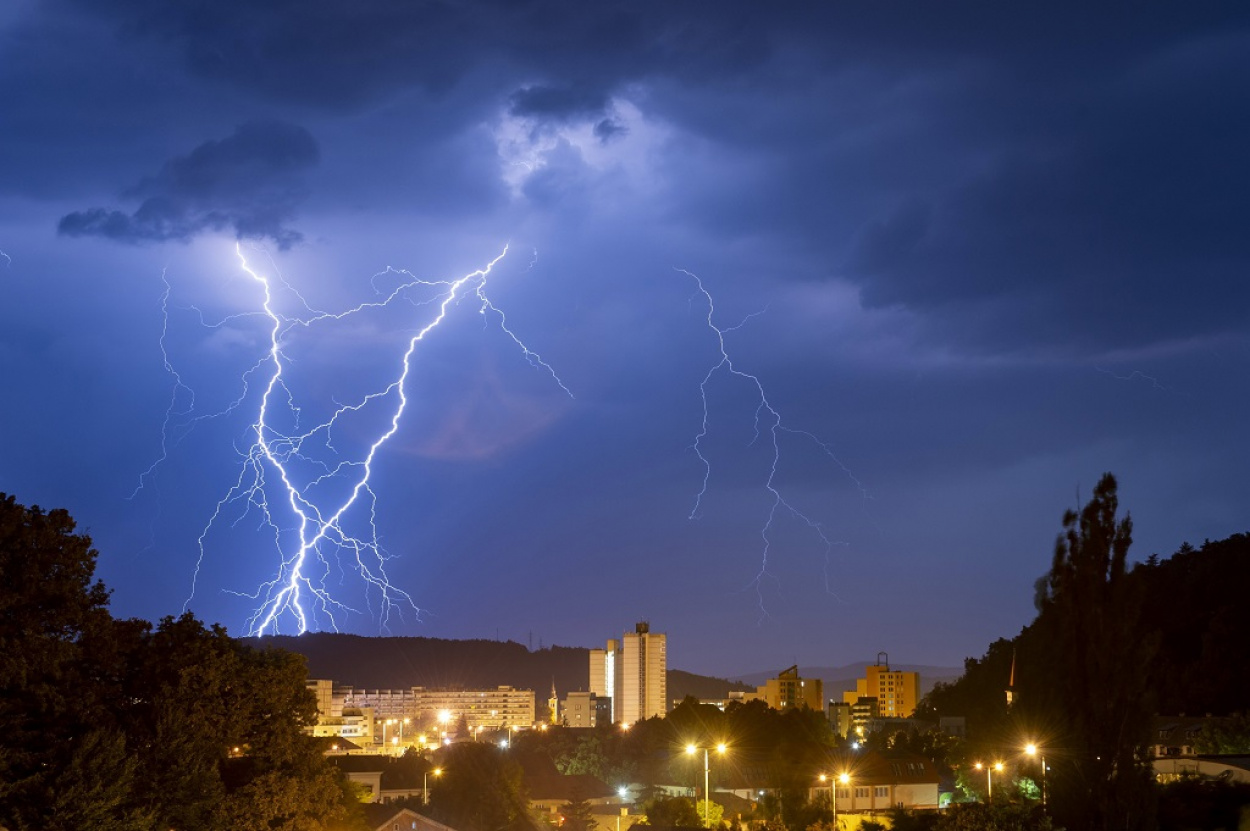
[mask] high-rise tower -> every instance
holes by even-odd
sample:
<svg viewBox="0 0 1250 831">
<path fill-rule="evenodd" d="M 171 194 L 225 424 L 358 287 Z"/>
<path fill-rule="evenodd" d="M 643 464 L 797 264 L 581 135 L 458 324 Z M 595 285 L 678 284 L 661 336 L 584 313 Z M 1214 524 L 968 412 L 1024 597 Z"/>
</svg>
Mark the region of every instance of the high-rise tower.
<svg viewBox="0 0 1250 831">
<path fill-rule="evenodd" d="M 651 632 L 648 622 L 639 622 L 632 633 L 626 632 L 620 641 L 608 640 L 605 649 L 590 649 L 590 689 L 595 695 L 612 698 L 612 721 L 630 725 L 639 720 L 666 714 L 668 708 L 666 635 Z"/>
</svg>

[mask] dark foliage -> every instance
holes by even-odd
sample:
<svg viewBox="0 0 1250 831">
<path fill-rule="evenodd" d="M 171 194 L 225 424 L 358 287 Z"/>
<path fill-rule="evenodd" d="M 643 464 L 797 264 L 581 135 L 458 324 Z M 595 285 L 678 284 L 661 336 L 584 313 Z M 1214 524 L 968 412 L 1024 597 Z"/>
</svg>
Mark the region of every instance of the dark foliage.
<svg viewBox="0 0 1250 831">
<path fill-rule="evenodd" d="M 1245 828 L 1250 816 L 1250 784 L 1193 778 L 1179 781 L 1161 787 L 1159 797 L 1159 831 L 1213 831 Z"/>
<path fill-rule="evenodd" d="M 922 705 L 928 715 L 966 715 L 971 748 L 1019 748 L 1027 740 L 1039 741 L 1047 755 L 1049 803 L 1058 824 L 1073 828 L 1150 827 L 1154 819 L 1153 794 L 1143 753 L 1149 716 L 1155 712 L 1228 714 L 1245 707 L 1244 692 L 1250 682 L 1250 639 L 1244 638 L 1244 587 L 1250 584 L 1250 536 L 1242 534 L 1194 548 L 1186 544 L 1168 560 L 1152 557 L 1130 569 L 1126 563 L 1132 525 L 1116 521 L 1115 480 L 1107 476 L 1080 513 L 1068 513 L 1051 572 L 1039 582 L 1039 616 L 1014 639 L 994 642 L 981 659 L 967 661 L 965 676 L 956 683 L 935 688 Z M 1009 711 L 1005 694 L 1014 658 L 1016 705 Z"/>
<path fill-rule="evenodd" d="M 315 717 L 315 704 L 305 685 L 306 674 L 300 657 L 275 650 L 256 650 L 188 616 L 164 619 L 155 629 L 145 621 L 114 620 L 107 611 L 107 591 L 92 579 L 97 555 L 86 536 L 76 534 L 68 513 L 21 507 L 11 498 L 0 494 L 0 824 L 11 829 L 153 831 L 174 828 L 201 831 L 309 831 L 354 828 L 357 813 L 340 778 L 302 729 Z"/>
<path fill-rule="evenodd" d="M 527 800 L 520 767 L 511 756 L 493 744 L 467 742 L 454 744 L 447 748 L 441 762 L 443 772 L 436 787 L 432 787 L 428 813 L 434 818 L 460 831 L 498 831 L 505 829 L 528 831 L 533 827 L 527 812 Z"/>
</svg>

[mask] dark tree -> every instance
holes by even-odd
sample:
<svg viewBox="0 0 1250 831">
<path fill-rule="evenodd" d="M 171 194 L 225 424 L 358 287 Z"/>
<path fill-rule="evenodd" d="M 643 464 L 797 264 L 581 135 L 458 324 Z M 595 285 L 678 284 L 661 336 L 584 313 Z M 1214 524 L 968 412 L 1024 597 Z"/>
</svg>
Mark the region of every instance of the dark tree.
<svg viewBox="0 0 1250 831">
<path fill-rule="evenodd" d="M 958 804 L 945 811 L 933 827 L 937 831 L 1051 831 L 1053 826 L 1050 820 L 1039 808 L 997 802 L 993 804 L 977 803 Z M 1125 829 L 1134 828 L 1126 825 Z"/>
<path fill-rule="evenodd" d="M 1154 827 L 1152 780 L 1144 753 L 1151 711 L 1149 669 L 1158 640 L 1143 633 L 1143 595 L 1140 584 L 1127 578 L 1126 561 L 1133 526 L 1129 517 L 1117 521 L 1117 484 L 1112 474 L 1104 474 L 1081 512 L 1068 511 L 1063 518 L 1064 533 L 1058 539 L 1038 627 L 1045 638 L 1045 670 L 1031 678 L 1032 690 L 1021 681 L 1021 700 L 1035 699 L 1034 713 L 1045 711 L 1047 720 L 1059 728 L 1051 743 L 1050 804 L 1061 826 L 1096 830 L 1147 829 Z"/>
<path fill-rule="evenodd" d="M 460 831 L 498 831 L 502 829 L 529 829 L 527 801 L 520 768 L 509 753 L 492 744 L 467 742 L 454 744 L 446 748 L 442 763 L 443 773 L 431 794 L 430 813 L 436 819 Z"/>
<path fill-rule="evenodd" d="M 22 507 L 10 496 L 0 493 L 0 824 L 19 831 L 30 828 L 71 831 L 87 827 L 120 831 L 146 828 L 147 820 L 132 796 L 136 765 L 126 752 L 124 735 L 110 723 L 107 689 L 97 677 L 111 675 L 90 645 L 106 642 L 112 620 L 107 610 L 108 592 L 93 576 L 97 555 L 88 536 L 74 533 L 76 526 L 66 511 Z"/>
<path fill-rule="evenodd" d="M 702 821 L 694 801 L 683 797 L 658 798 L 645 804 L 644 808 L 648 825 L 662 828 L 685 827 L 690 828 L 701 827 Z"/>
<path fill-rule="evenodd" d="M 591 807 L 582 794 L 574 793 L 571 797 L 570 802 L 561 805 L 559 811 L 562 818 L 561 828 L 567 831 L 596 831 L 597 825 L 592 812 Z"/>
<path fill-rule="evenodd" d="M 191 616 L 165 619 L 155 631 L 147 621 L 114 621 L 107 609 L 108 592 L 93 576 L 97 554 L 64 511 L 28 509 L 0 494 L 0 826 L 17 831 L 163 831 L 170 828 L 210 831 L 309 831 L 359 828 L 359 807 L 349 799 L 343 781 L 303 730 L 315 720 L 315 703 L 307 688 L 302 658 L 274 650 L 256 650 L 228 637 L 221 627 L 206 628 Z"/>
</svg>

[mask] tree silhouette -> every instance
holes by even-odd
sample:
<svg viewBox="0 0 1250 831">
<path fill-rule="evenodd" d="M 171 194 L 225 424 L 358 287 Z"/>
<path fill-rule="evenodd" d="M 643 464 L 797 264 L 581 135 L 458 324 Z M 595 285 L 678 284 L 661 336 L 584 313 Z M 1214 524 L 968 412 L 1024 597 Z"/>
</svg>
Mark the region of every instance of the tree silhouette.
<svg viewBox="0 0 1250 831">
<path fill-rule="evenodd" d="M 1149 670 L 1158 639 L 1142 635 L 1143 599 L 1140 582 L 1127 579 L 1126 558 L 1133 537 L 1130 517 L 1117 521 L 1117 482 L 1109 472 L 1100 479 L 1089 502 L 1078 512 L 1066 511 L 1048 579 L 1048 591 L 1039 620 L 1047 671 L 1034 676 L 1032 690 L 1022 684 L 1022 699 L 1034 694 L 1046 721 L 1059 727 L 1048 762 L 1051 766 L 1052 807 L 1061 825 L 1098 831 L 1127 828 L 1146 829 L 1154 827 L 1152 782 L 1144 752 L 1151 711 Z"/>
</svg>

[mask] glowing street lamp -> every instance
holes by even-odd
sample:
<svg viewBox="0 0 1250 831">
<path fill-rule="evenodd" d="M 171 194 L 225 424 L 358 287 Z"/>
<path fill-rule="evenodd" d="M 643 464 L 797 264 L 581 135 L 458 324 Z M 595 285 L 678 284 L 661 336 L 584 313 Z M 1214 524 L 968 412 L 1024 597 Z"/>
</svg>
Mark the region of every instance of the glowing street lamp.
<svg viewBox="0 0 1250 831">
<path fill-rule="evenodd" d="M 705 785 L 704 794 L 705 798 L 704 803 L 704 828 L 710 827 L 710 777 L 709 748 L 705 747 L 700 748 L 693 744 L 686 745 L 686 753 L 694 756 L 699 749 L 703 750 L 704 760 Z M 718 753 L 723 755 L 726 751 L 727 747 L 724 743 L 719 743 L 715 748 Z"/>
<path fill-rule="evenodd" d="M 831 776 L 827 776 L 823 773 L 819 775 L 819 780 L 822 782 L 828 781 L 830 786 L 832 813 L 832 827 L 836 830 L 838 826 L 837 811 L 837 800 L 836 788 L 839 783 L 845 785 L 849 782 L 849 774 L 844 772 L 837 777 Z"/>
<path fill-rule="evenodd" d="M 992 800 L 992 772 L 996 771 L 1001 773 L 1004 769 L 1003 763 L 1001 762 L 995 762 L 992 766 L 988 765 L 983 765 L 979 762 L 975 763 L 974 768 L 979 771 L 984 767 L 987 777 L 987 801 Z"/>
<path fill-rule="evenodd" d="M 428 806 L 429 802 L 429 795 L 428 776 L 431 771 L 428 768 L 423 775 L 423 804 Z M 432 772 L 437 777 L 441 776 L 442 772 L 442 768 L 434 768 Z"/>
<path fill-rule="evenodd" d="M 1046 783 L 1046 763 L 1044 754 L 1035 743 L 1031 742 L 1025 746 L 1025 754 L 1031 757 L 1039 756 L 1040 758 L 1042 772 L 1041 785 L 1041 796 L 1042 806 L 1045 807 L 1047 802 Z"/>
</svg>

